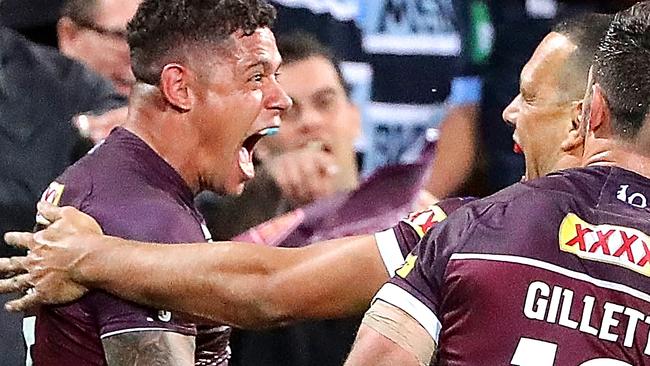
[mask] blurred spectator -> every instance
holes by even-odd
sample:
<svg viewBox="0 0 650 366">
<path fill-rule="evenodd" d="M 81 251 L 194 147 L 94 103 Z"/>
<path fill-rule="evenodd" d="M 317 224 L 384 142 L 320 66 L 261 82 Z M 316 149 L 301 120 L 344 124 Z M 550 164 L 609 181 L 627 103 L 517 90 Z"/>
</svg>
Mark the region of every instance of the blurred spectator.
<svg viewBox="0 0 650 366">
<path fill-rule="evenodd" d="M 74 115 L 80 112 L 95 110 L 107 110 L 124 104 L 126 100 L 114 92 L 110 84 L 81 65 L 61 55 L 54 49 L 35 45 L 7 28 L 0 27 L 0 206 L 2 210 L 0 218 L 0 237 L 8 230 L 29 230 L 34 226 L 35 204 L 41 193 L 53 179 L 87 150 L 91 145 L 81 137 L 70 121 Z M 2 332 L 0 346 L 0 364 L 10 366 L 24 364 L 24 355 L 20 350 L 20 318 L 10 317 L 2 310 L 0 317 L 0 328 Z M 0 257 L 17 253 L 0 240 Z"/>
<path fill-rule="evenodd" d="M 61 17 L 57 24 L 57 29 L 59 48 L 64 55 L 82 62 L 99 74 L 111 81 L 118 92 L 128 95 L 135 81 L 135 77 L 131 71 L 129 49 L 126 39 L 126 26 L 137 10 L 140 0 L 66 0 L 60 13 Z"/>
<path fill-rule="evenodd" d="M 423 146 L 425 132 L 428 128 L 444 126 L 442 140 L 435 163 L 438 178 L 431 187 L 435 195 L 448 195 L 457 190 L 471 170 L 473 156 L 476 111 L 480 92 L 480 80 L 476 78 L 469 52 L 472 46 L 485 47 L 481 42 L 470 43 L 468 29 L 470 1 L 461 0 L 429 1 L 402 0 L 396 1 L 381 0 L 297 1 L 277 0 L 279 15 L 275 29 L 278 34 L 297 29 L 313 32 L 347 62 L 343 64 L 343 72 L 352 86 L 352 96 L 362 110 L 363 126 L 359 148 L 364 153 L 363 171 L 366 175 L 381 166 L 409 162 L 417 158 Z M 481 36 L 489 41 L 489 27 Z"/>
<path fill-rule="evenodd" d="M 360 117 L 357 109 L 348 98 L 338 66 L 330 51 L 306 34 L 294 34 L 278 37 L 278 47 L 283 59 L 283 65 L 280 71 L 279 82 L 293 101 L 293 107 L 283 115 L 283 123 L 278 135 L 262 140 L 256 150 L 256 159 L 258 163 L 257 175 L 248 185 L 240 197 L 219 197 L 207 192 L 201 195 L 198 202 L 215 240 L 227 240 L 251 227 L 295 208 L 335 193 L 353 191 L 359 184 L 359 175 L 354 143 L 360 132 Z"/>
</svg>

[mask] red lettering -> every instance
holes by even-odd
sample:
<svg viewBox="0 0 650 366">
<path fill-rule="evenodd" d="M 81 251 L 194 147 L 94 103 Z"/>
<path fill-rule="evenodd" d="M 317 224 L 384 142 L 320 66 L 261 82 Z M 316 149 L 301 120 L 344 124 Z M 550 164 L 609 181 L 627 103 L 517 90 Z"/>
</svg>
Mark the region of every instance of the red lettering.
<svg viewBox="0 0 650 366">
<path fill-rule="evenodd" d="M 601 248 L 602 254 L 611 255 L 608 243 L 609 237 L 613 234 L 615 230 L 609 230 L 608 232 L 603 234 L 600 230 L 596 232 L 598 238 L 597 242 L 593 244 L 589 251 L 591 253 L 595 253 L 598 248 Z"/>
<path fill-rule="evenodd" d="M 644 257 L 637 263 L 639 266 L 644 267 L 649 261 L 650 263 L 650 250 L 647 245 L 643 240 L 642 243 L 645 253 Z"/>
<path fill-rule="evenodd" d="M 586 251 L 586 245 L 584 235 L 588 233 L 592 232 L 592 230 L 588 228 L 584 229 L 583 230 L 580 224 L 576 224 L 576 237 L 575 237 L 565 244 L 568 246 L 573 246 L 578 243 L 580 251 Z"/>
<path fill-rule="evenodd" d="M 630 262 L 635 263 L 635 261 L 632 250 L 632 244 L 638 239 L 638 235 L 633 235 L 629 238 L 624 231 L 620 231 L 623 242 L 621 246 L 614 254 L 615 257 L 619 257 L 626 252 L 627 258 Z"/>
<path fill-rule="evenodd" d="M 434 211 L 429 210 L 423 212 L 417 213 L 412 216 L 411 221 L 419 226 L 423 233 L 425 234 L 438 222 L 434 220 L 435 216 L 433 212 Z M 416 223 L 416 219 L 423 215 L 428 215 L 428 216 L 426 220 L 423 224 Z"/>
<path fill-rule="evenodd" d="M 435 224 L 438 222 L 433 220 L 435 215 L 431 214 L 427 219 L 427 220 L 424 224 L 420 225 L 421 229 L 422 229 L 423 233 L 427 233 L 430 229 Z"/>
</svg>

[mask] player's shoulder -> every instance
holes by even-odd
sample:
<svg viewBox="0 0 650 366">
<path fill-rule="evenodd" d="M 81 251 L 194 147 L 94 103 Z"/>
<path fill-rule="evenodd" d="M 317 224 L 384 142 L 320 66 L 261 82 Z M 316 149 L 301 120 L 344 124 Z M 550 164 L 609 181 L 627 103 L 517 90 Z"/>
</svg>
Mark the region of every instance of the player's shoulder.
<svg viewBox="0 0 650 366">
<path fill-rule="evenodd" d="M 517 183 L 481 200 L 473 202 L 464 208 L 478 212 L 483 212 L 487 209 L 499 207 L 506 208 L 523 208 L 529 211 L 544 207 L 562 205 L 570 205 L 580 202 L 583 206 L 595 203 L 606 180 L 611 168 L 605 167 L 597 167 L 593 168 L 578 168 L 559 171 L 534 180 Z"/>
<path fill-rule="evenodd" d="M 442 200 L 421 210 L 410 213 L 399 222 L 398 227 L 403 227 L 408 228 L 414 231 L 419 239 L 420 239 L 432 228 L 446 219 L 451 214 L 463 206 L 478 199 L 475 197 L 455 197 Z"/>
<path fill-rule="evenodd" d="M 92 193 L 93 189 L 93 177 L 95 174 L 95 166 L 90 158 L 86 155 L 69 167 L 50 184 L 43 194 L 41 200 L 57 205 L 73 206 L 80 208 Z"/>
<path fill-rule="evenodd" d="M 476 235 L 483 235 L 487 233 L 512 232 L 515 226 L 518 232 L 523 232 L 546 225 L 555 218 L 561 219 L 563 214 L 578 207 L 594 207 L 599 197 L 601 188 L 609 173 L 606 169 L 583 168 L 563 171 L 531 181 L 514 184 L 488 197 L 470 202 L 458 208 L 440 225 L 436 229 L 432 236 L 436 238 L 449 237 L 459 244 L 463 238 L 472 238 Z"/>
</svg>

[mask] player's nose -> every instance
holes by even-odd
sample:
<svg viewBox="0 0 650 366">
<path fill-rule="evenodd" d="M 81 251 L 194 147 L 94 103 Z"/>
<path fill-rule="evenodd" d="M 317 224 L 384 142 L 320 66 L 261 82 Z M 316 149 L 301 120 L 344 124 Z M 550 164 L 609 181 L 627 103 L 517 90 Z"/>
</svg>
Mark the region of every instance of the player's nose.
<svg viewBox="0 0 650 366">
<path fill-rule="evenodd" d="M 268 91 L 267 105 L 266 108 L 276 110 L 280 113 L 289 109 L 292 105 L 292 101 L 291 99 L 277 81 L 278 80 L 273 80 Z"/>
<path fill-rule="evenodd" d="M 504 121 L 506 123 L 513 126 L 516 126 L 516 118 L 518 110 L 518 109 L 517 105 L 521 96 L 519 95 L 513 99 L 507 107 L 503 110 L 502 114 L 502 118 Z"/>
</svg>

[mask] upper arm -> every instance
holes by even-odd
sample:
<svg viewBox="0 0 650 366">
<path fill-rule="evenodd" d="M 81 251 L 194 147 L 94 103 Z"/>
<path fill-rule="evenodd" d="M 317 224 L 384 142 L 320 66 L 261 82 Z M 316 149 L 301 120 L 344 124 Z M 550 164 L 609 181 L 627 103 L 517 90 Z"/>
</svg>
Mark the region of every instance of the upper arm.
<svg viewBox="0 0 650 366">
<path fill-rule="evenodd" d="M 108 366 L 149 365 L 189 366 L 194 364 L 195 337 L 167 331 L 153 330 L 143 331 L 123 333 L 104 338 L 102 342 Z"/>
<path fill-rule="evenodd" d="M 354 346 L 345 365 L 349 366 L 362 365 L 414 365 L 429 365 L 435 349 L 435 342 L 423 327 L 413 318 L 399 308 L 378 300 L 365 315 Z"/>
<path fill-rule="evenodd" d="M 295 253 L 287 267 L 278 271 L 271 276 L 265 286 L 265 290 L 268 306 L 280 312 L 278 319 L 293 320 L 342 317 L 359 314 L 368 308 L 373 295 L 389 277 L 383 263 L 373 235 L 349 237 L 329 241 L 297 249 L 292 249 Z"/>
</svg>

